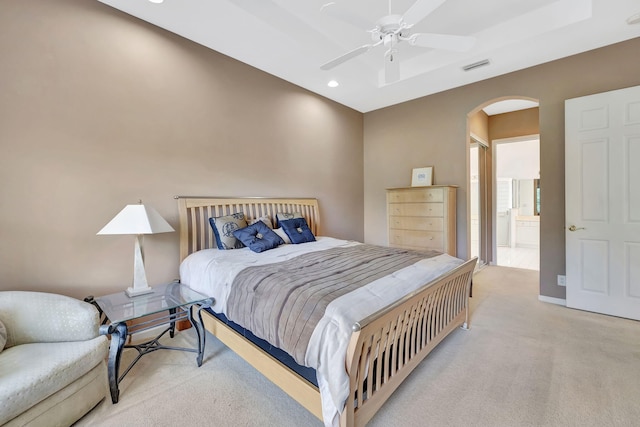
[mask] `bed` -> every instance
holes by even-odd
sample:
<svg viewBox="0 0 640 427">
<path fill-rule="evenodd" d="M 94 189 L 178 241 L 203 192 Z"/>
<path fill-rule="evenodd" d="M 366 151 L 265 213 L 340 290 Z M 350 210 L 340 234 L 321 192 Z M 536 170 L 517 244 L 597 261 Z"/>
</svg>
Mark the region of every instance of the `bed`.
<svg viewBox="0 0 640 427">
<path fill-rule="evenodd" d="M 344 316 L 348 325 L 345 343 L 337 350 L 320 350 L 327 339 L 314 331 L 309 348 L 318 349 L 318 356 L 308 349 L 305 358 L 323 361 L 310 369 L 303 363 L 291 362 L 270 351 L 271 346 L 229 321 L 226 310 L 232 310 L 227 297 L 213 296 L 223 300 L 225 313 L 202 312 L 205 328 L 327 425 L 361 426 L 367 423 L 393 392 L 429 352 L 450 333 L 458 327 L 469 328 L 469 296 L 471 279 L 476 262 L 475 258 L 465 262 L 442 253 L 415 264 L 421 264 L 420 276 L 429 278 L 411 285 L 408 291 L 382 306 L 372 306 L 372 312 L 354 310 L 356 317 Z M 293 252 L 304 247 L 310 257 L 321 251 L 341 253 L 355 247 L 362 252 L 368 245 L 322 237 L 317 199 L 177 197 L 179 207 L 181 280 L 190 286 L 198 275 L 191 272 L 196 258 L 203 258 L 205 264 L 222 264 L 216 257 L 227 258 L 231 256 L 260 264 L 265 257 L 283 257 L 296 262 L 304 256 Z M 266 216 L 275 219 L 279 212 L 303 217 L 317 241 L 300 245 L 284 245 L 263 254 L 253 254 L 246 248 L 239 251 L 220 251 L 216 249 L 216 238 L 208 218 L 243 212 L 247 219 L 257 220 Z M 374 281 L 374 285 L 387 286 L 386 280 L 395 280 L 407 271 L 418 271 L 412 266 Z M 335 398 L 335 384 L 325 369 L 337 372 L 340 387 Z M 345 305 L 351 310 L 356 291 L 337 299 L 350 302 Z M 304 373 L 304 368 L 318 374 L 315 382 Z M 330 360 L 319 354 L 335 352 Z M 426 271 L 426 264 L 438 266 L 432 271 Z M 320 323 L 335 323 L 323 317 Z M 235 275 L 244 268 L 235 268 Z"/>
</svg>

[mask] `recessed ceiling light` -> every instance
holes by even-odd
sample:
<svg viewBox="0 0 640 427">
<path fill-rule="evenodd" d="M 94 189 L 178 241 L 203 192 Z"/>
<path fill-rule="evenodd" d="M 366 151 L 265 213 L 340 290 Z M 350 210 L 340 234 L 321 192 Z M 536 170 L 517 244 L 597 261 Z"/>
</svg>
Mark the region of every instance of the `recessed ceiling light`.
<svg viewBox="0 0 640 427">
<path fill-rule="evenodd" d="M 149 0 L 150 2 L 158 4 L 163 3 L 164 0 Z"/>
<path fill-rule="evenodd" d="M 628 18 L 627 19 L 626 21 L 628 25 L 631 25 L 640 23 L 640 13 L 636 13 Z"/>
<path fill-rule="evenodd" d="M 332 80 L 330 81 L 329 81 L 327 85 L 330 87 L 334 88 L 335 87 L 339 86 L 339 84 L 336 80 Z"/>
</svg>

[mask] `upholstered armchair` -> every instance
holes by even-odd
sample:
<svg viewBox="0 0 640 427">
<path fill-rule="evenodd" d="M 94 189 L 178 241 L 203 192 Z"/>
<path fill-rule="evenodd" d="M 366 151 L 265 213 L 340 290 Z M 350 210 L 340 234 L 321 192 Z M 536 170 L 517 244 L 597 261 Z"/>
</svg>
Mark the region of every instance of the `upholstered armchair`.
<svg viewBox="0 0 640 427">
<path fill-rule="evenodd" d="M 101 401 L 108 393 L 107 371 L 105 361 L 108 350 L 108 338 L 99 335 L 99 314 L 93 305 L 66 296 L 37 292 L 5 291 L 0 293 L 0 425 L 15 426 L 69 426 L 79 419 Z"/>
</svg>

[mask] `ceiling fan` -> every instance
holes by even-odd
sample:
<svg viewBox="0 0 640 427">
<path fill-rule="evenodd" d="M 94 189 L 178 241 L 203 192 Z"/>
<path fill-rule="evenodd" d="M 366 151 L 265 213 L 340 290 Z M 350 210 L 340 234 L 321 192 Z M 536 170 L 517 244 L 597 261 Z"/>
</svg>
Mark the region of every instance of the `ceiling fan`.
<svg viewBox="0 0 640 427">
<path fill-rule="evenodd" d="M 329 70 L 374 48 L 382 45 L 387 49 L 384 54 L 385 68 L 385 83 L 391 83 L 400 80 L 400 65 L 397 55 L 398 51 L 397 46 L 400 42 L 407 42 L 412 46 L 449 50 L 463 52 L 471 48 L 475 43 L 475 37 L 428 33 L 413 33 L 411 29 L 447 0 L 417 0 L 403 15 L 391 14 L 391 0 L 389 0 L 389 14 L 379 19 L 374 28 L 366 30 L 371 33 L 373 43 L 363 45 L 344 54 L 324 64 L 320 68 L 324 70 Z M 338 18 L 356 25 L 362 28 L 364 20 L 339 10 L 335 1 L 322 5 L 322 10 Z"/>
</svg>

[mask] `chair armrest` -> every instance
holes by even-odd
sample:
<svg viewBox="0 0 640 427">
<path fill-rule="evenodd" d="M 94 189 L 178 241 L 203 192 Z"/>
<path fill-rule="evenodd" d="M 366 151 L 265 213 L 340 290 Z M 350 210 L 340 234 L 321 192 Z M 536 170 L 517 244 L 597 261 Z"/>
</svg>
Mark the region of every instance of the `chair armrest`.
<svg viewBox="0 0 640 427">
<path fill-rule="evenodd" d="M 91 304 L 67 296 L 47 293 L 18 291 L 5 291 L 0 293 L 0 319 L 7 328 L 7 347 L 26 343 L 45 342 L 80 341 L 92 339 L 98 336 L 98 332 L 100 321 L 97 309 Z"/>
</svg>

